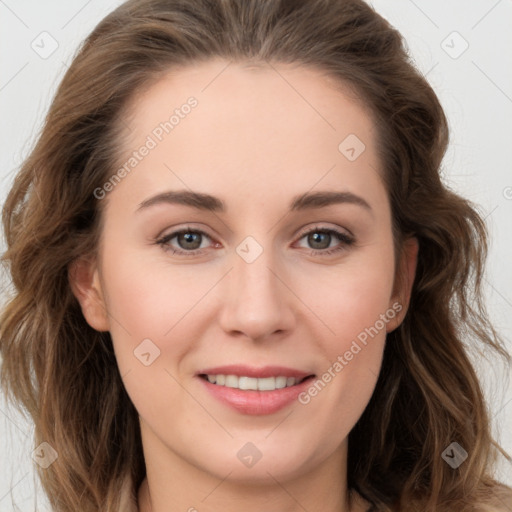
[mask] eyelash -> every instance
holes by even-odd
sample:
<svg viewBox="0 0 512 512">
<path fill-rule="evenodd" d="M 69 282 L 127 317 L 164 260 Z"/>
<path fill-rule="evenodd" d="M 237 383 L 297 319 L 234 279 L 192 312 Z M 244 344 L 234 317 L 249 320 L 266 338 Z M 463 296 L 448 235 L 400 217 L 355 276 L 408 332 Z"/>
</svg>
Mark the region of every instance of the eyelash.
<svg viewBox="0 0 512 512">
<path fill-rule="evenodd" d="M 317 226 L 307 231 L 301 233 L 297 240 L 300 240 L 310 234 L 315 233 L 330 234 L 335 236 L 341 243 L 336 247 L 329 249 L 311 249 L 310 256 L 328 256 L 345 250 L 355 243 L 355 239 L 346 233 L 332 228 L 327 228 Z M 210 239 L 212 238 L 202 230 L 186 227 L 186 228 L 170 233 L 156 240 L 155 243 L 160 246 L 166 251 L 172 251 L 173 254 L 188 256 L 198 256 L 202 254 L 205 249 L 197 249 L 189 251 L 169 246 L 169 242 L 174 238 L 179 235 L 187 233 L 193 233 L 202 235 Z"/>
</svg>

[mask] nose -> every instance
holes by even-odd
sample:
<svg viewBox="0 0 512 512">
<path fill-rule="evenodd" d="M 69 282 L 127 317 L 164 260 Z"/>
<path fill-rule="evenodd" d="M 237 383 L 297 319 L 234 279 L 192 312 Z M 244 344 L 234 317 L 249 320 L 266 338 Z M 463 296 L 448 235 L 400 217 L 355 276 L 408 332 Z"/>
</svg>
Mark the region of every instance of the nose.
<svg viewBox="0 0 512 512">
<path fill-rule="evenodd" d="M 222 294 L 222 310 L 220 316 L 220 324 L 225 332 L 237 336 L 244 336 L 254 341 L 260 341 L 268 338 L 275 334 L 282 334 L 293 330 L 295 319 L 293 308 L 294 293 L 289 289 L 285 273 L 282 268 L 278 267 L 271 256 L 270 250 L 264 250 L 256 260 L 249 263 L 235 253 L 233 267 L 226 277 L 225 287 Z"/>
</svg>

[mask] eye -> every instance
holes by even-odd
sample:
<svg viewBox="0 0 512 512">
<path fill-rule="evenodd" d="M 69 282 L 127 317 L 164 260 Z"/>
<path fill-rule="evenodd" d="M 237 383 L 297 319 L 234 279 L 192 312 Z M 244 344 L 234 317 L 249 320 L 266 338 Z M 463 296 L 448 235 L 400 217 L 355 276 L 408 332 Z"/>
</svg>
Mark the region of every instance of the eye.
<svg viewBox="0 0 512 512">
<path fill-rule="evenodd" d="M 317 226 L 300 235 L 300 240 L 305 238 L 307 243 L 312 247 L 310 254 L 314 256 L 323 255 L 330 255 L 347 249 L 350 245 L 354 244 L 355 240 L 353 236 L 345 232 L 331 228 L 327 228 Z M 338 242 L 338 244 L 333 247 L 331 245 L 332 242 Z"/>
<path fill-rule="evenodd" d="M 211 238 L 203 231 L 188 227 L 168 234 L 156 240 L 156 243 L 161 246 L 164 250 L 172 252 L 173 254 L 188 255 L 196 255 L 202 253 L 204 248 L 202 243 L 205 238 L 211 240 Z M 175 238 L 177 246 L 172 243 Z"/>
<path fill-rule="evenodd" d="M 314 256 L 327 256 L 345 250 L 356 241 L 354 237 L 345 232 L 331 228 L 320 227 L 316 226 L 308 231 L 304 232 L 300 235 L 299 240 L 305 239 L 311 247 L 310 255 Z M 165 250 L 177 255 L 194 256 L 202 254 L 206 248 L 203 243 L 205 239 L 212 241 L 211 237 L 202 230 L 187 227 L 180 230 L 175 231 L 165 235 L 154 242 L 159 245 Z M 332 247 L 332 242 L 338 243 Z"/>
</svg>

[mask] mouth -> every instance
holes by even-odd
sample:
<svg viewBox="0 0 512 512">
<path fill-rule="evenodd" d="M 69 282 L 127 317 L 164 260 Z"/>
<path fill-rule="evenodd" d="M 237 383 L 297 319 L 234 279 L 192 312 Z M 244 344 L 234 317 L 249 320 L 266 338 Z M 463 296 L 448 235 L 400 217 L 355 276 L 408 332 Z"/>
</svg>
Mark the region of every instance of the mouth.
<svg viewBox="0 0 512 512">
<path fill-rule="evenodd" d="M 221 367 L 203 369 L 195 375 L 203 384 L 209 395 L 235 411 L 248 415 L 265 415 L 274 413 L 292 404 L 301 392 L 305 390 L 316 376 L 315 374 L 284 367 L 272 366 L 261 368 L 256 368 L 243 365 L 233 365 Z"/>
<path fill-rule="evenodd" d="M 230 374 L 199 374 L 199 377 L 217 386 L 222 386 L 241 390 L 266 391 L 274 391 L 280 389 L 292 387 L 314 377 L 314 374 L 303 377 L 289 377 L 282 375 L 258 378 L 243 375 L 241 376 Z"/>
</svg>

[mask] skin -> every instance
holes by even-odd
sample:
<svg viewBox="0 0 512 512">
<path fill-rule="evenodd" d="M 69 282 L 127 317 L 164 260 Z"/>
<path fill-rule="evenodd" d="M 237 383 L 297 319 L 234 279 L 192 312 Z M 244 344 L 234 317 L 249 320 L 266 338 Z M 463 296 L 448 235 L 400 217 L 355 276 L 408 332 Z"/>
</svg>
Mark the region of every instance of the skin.
<svg viewBox="0 0 512 512">
<path fill-rule="evenodd" d="M 139 412 L 147 475 L 138 492 L 139 511 L 230 510 L 292 512 L 306 509 L 330 512 L 366 511 L 367 504 L 355 495 L 351 500 L 346 485 L 347 436 L 366 407 L 376 383 L 387 333 L 399 326 L 406 312 L 419 248 L 415 239 L 406 241 L 400 263 L 401 282 L 396 280 L 390 206 L 375 148 L 375 129 L 368 111 L 350 94 L 315 69 L 288 65 L 258 66 L 214 60 L 174 71 L 134 97 L 125 114 L 127 131 L 121 147 L 122 163 L 170 113 L 193 95 L 199 103 L 104 199 L 103 225 L 97 258 L 77 260 L 71 269 L 72 286 L 88 323 L 97 330 L 110 331 L 121 375 L 132 401 Z M 271 415 L 249 416 L 233 410 L 211 397 L 195 374 L 200 368 L 237 363 L 259 366 L 271 364 L 288 366 L 321 376 L 350 348 L 352 341 L 398 302 L 403 308 L 307 405 L 296 402 Z M 226 203 L 226 212 L 202 211 L 189 206 L 159 203 L 138 211 L 142 201 L 169 190 L 191 190 L 214 195 Z M 364 199 L 372 210 L 346 202 L 302 211 L 287 211 L 293 196 L 319 191 L 348 191 Z M 155 239 L 188 226 L 208 234 L 199 239 L 204 253 L 194 256 L 173 254 L 172 249 L 192 247 L 175 237 L 166 251 Z M 349 161 L 337 147 L 350 134 L 355 134 L 367 147 L 355 161 Z M 147 337 L 160 349 L 160 355 L 147 367 L 134 356 L 134 349 Z M 334 234 L 317 245 L 306 233 L 319 227 L 353 235 L 354 244 L 341 243 Z M 247 236 L 253 237 L 264 251 L 250 264 L 235 251 Z M 236 453 L 249 441 L 263 454 L 251 469 L 240 462 Z M 328 256 L 321 253 L 336 247 L 343 249 Z"/>
</svg>

